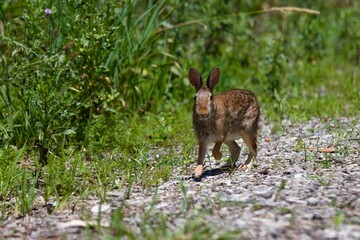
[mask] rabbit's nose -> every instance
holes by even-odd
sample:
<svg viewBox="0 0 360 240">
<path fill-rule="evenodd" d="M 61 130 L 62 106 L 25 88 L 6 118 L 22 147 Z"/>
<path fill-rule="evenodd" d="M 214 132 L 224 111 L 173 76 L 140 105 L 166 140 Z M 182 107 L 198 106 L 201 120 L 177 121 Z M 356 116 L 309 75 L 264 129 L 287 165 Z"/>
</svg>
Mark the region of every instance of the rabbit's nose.
<svg viewBox="0 0 360 240">
<path fill-rule="evenodd" d="M 202 110 L 204 111 L 198 111 L 197 113 L 200 119 L 205 119 L 209 118 L 209 112 L 207 111 Z"/>
</svg>

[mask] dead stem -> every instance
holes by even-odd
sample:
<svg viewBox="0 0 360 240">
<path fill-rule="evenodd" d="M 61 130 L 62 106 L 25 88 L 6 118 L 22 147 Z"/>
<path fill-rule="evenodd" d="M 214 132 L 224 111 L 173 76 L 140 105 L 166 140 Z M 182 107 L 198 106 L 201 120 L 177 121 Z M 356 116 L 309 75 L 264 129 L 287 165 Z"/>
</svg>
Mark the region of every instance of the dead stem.
<svg viewBox="0 0 360 240">
<path fill-rule="evenodd" d="M 320 14 L 320 12 L 315 10 L 305 8 L 291 7 L 273 7 L 268 9 L 257 11 L 244 13 L 240 13 L 227 15 L 221 17 L 202 19 L 196 19 L 184 22 L 179 23 L 166 27 L 158 29 L 156 33 L 161 33 L 170 30 L 178 28 L 196 24 L 200 24 L 208 21 L 219 20 L 228 19 L 226 18 L 234 17 L 238 16 L 242 14 L 246 14 L 250 15 L 255 14 L 269 13 L 274 12 L 279 12 L 283 13 L 296 12 L 311 14 L 316 14 L 316 15 Z"/>
</svg>

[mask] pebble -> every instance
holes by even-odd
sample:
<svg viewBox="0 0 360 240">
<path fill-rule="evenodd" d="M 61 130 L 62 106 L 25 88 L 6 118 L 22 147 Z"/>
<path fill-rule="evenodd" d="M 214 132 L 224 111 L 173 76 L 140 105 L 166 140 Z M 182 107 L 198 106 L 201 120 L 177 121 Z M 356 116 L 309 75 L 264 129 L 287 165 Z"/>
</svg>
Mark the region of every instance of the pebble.
<svg viewBox="0 0 360 240">
<path fill-rule="evenodd" d="M 98 214 L 99 212 L 103 213 L 110 212 L 111 210 L 111 205 L 109 204 L 98 204 L 96 205 L 91 208 L 91 212 L 94 214 Z"/>
<path fill-rule="evenodd" d="M 319 200 L 318 199 L 314 197 L 311 197 L 307 199 L 307 204 L 310 206 L 316 206 L 318 204 Z"/>
<path fill-rule="evenodd" d="M 253 194 L 259 197 L 262 197 L 268 199 L 266 198 L 270 198 L 272 197 L 274 192 L 273 188 L 270 188 L 266 186 L 266 188 L 262 189 L 255 190 L 254 189 Z"/>
</svg>

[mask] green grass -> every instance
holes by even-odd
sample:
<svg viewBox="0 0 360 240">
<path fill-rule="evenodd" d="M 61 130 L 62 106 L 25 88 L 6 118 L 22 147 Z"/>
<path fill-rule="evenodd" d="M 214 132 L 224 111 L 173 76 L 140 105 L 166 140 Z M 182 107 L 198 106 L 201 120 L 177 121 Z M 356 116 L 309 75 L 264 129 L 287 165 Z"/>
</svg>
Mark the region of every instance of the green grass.
<svg viewBox="0 0 360 240">
<path fill-rule="evenodd" d="M 68 208 L 75 199 L 86 199 L 90 196 L 97 196 L 101 201 L 106 202 L 106 192 L 115 188 L 126 188 L 130 194 L 133 184 L 151 187 L 169 179 L 174 173 L 174 168 L 179 166 L 185 169 L 193 162 L 195 141 L 191 128 L 191 108 L 194 91 L 187 79 L 187 69 L 193 65 L 206 76 L 214 66 L 221 66 L 222 76 L 215 93 L 231 88 L 246 88 L 257 94 L 264 120 L 279 122 L 286 117 L 299 122 L 313 117 L 322 118 L 359 117 L 360 96 L 359 57 L 359 24 L 360 4 L 356 1 L 307 2 L 299 1 L 269 1 L 270 6 L 287 5 L 310 8 L 321 11 L 320 16 L 303 13 L 264 13 L 262 1 L 212 1 L 192 3 L 174 0 L 152 1 L 106 1 L 100 0 L 82 1 L 38 0 L 14 1 L 4 0 L 0 5 L 0 219 L 12 215 L 24 215 L 30 213 L 36 197 L 41 195 L 46 201 L 55 200 L 60 203 L 57 208 Z M 195 239 L 210 233 L 206 225 L 197 232 L 198 222 L 190 222 L 180 234 L 165 232 L 170 239 L 180 239 L 184 235 Z M 150 229 L 147 237 L 160 236 L 156 229 Z M 327 159 L 320 167 L 327 167 L 331 160 Z M 115 235 L 125 229 L 113 229 Z M 44 13 L 46 8 L 51 9 L 51 14 Z M 114 219 L 121 218 L 121 212 Z"/>
<path fill-rule="evenodd" d="M 24 191 L 29 188 L 27 184 L 38 185 L 38 193 L 47 201 L 54 198 L 60 202 L 74 194 L 84 199 L 94 195 L 99 197 L 102 201 L 106 202 L 106 192 L 115 188 L 122 188 L 129 183 L 148 187 L 155 186 L 161 182 L 169 179 L 175 166 L 185 166 L 192 153 L 194 142 L 191 131 L 186 131 L 182 137 L 178 138 L 178 133 L 182 131 L 183 124 L 177 123 L 171 115 L 154 115 L 148 112 L 144 117 L 135 116 L 126 120 L 118 119 L 111 123 L 114 128 L 108 129 L 109 133 L 102 129 L 93 131 L 101 135 L 91 136 L 93 140 L 89 146 L 79 149 L 72 147 L 64 150 L 64 156 L 58 156 L 54 154 L 49 154 L 47 166 L 38 166 L 37 149 L 30 151 L 28 146 L 18 150 L 14 148 L 4 150 L 1 155 L 2 161 L 1 169 L 3 173 L 0 177 L 0 191 L 2 199 L 24 198 Z M 180 155 L 177 146 L 182 146 L 184 138 L 188 140 Z M 6 206 L 6 212 L 14 212 L 14 206 Z M 40 174 L 42 181 L 36 183 L 36 174 Z M 188 117 L 183 117 L 182 121 L 189 121 Z M 22 192 L 17 193 L 20 185 Z M 4 207 L 8 203 L 4 202 Z"/>
</svg>

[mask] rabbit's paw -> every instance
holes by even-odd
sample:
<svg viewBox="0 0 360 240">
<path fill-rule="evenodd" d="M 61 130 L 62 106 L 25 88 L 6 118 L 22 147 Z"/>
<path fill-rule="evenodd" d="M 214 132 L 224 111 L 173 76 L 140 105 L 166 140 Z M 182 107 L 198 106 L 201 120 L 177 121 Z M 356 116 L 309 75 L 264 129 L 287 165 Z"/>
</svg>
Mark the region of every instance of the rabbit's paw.
<svg viewBox="0 0 360 240">
<path fill-rule="evenodd" d="M 244 164 L 240 164 L 237 168 L 236 170 L 244 171 L 249 170 L 251 170 L 253 168 L 253 164 L 255 160 L 255 157 L 252 158 L 247 160 Z"/>
<path fill-rule="evenodd" d="M 241 171 L 251 170 L 252 168 L 252 164 L 241 164 L 235 169 Z"/>
<path fill-rule="evenodd" d="M 203 169 L 203 165 L 197 165 L 196 169 L 195 170 L 194 178 L 197 180 L 201 179 L 201 177 Z"/>
</svg>

